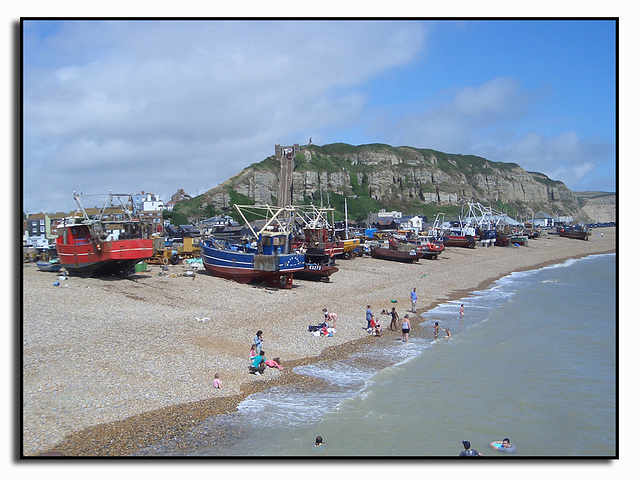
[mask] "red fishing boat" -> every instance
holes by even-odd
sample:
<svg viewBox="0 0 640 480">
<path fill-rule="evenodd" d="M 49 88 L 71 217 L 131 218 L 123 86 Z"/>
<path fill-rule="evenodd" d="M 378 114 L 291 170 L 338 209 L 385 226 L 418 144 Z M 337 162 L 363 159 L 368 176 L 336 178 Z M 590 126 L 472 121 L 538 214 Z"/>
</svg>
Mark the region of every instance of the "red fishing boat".
<svg viewBox="0 0 640 480">
<path fill-rule="evenodd" d="M 78 206 L 78 213 L 82 216 L 67 218 L 58 228 L 58 237 L 56 241 L 56 248 L 60 264 L 71 274 L 86 276 L 115 273 L 126 276 L 135 273 L 135 264 L 154 255 L 153 240 L 146 235 L 146 229 L 137 215 L 132 196 L 120 194 L 106 194 L 107 198 L 103 205 L 95 214 L 89 215 L 80 202 L 80 195 L 74 192 L 74 199 Z M 128 197 L 128 203 L 124 204 L 123 199 Z"/>
</svg>

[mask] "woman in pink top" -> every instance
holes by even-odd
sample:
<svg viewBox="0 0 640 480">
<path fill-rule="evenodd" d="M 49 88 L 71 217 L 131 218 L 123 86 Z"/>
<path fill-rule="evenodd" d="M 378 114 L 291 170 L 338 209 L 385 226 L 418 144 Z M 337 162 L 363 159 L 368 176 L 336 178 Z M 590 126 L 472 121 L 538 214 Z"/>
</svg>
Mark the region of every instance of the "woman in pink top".
<svg viewBox="0 0 640 480">
<path fill-rule="evenodd" d="M 278 357 L 273 358 L 275 359 L 270 360 L 266 360 L 265 363 L 268 367 L 282 369 L 283 367 L 279 364 L 280 360 L 280 358 Z"/>
</svg>

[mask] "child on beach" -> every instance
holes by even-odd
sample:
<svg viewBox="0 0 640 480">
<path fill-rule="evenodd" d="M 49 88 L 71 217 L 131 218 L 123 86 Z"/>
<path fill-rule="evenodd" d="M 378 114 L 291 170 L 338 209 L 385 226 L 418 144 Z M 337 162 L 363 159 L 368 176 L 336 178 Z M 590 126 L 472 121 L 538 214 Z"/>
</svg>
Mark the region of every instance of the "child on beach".
<svg viewBox="0 0 640 480">
<path fill-rule="evenodd" d="M 382 336 L 381 325 L 378 320 L 377 322 L 376 320 L 374 330 L 374 335 L 380 337 Z"/>
<path fill-rule="evenodd" d="M 256 355 L 252 360 L 249 369 L 250 373 L 257 375 L 261 375 L 264 371 L 265 367 L 265 356 L 264 358 L 265 353 L 263 350 L 260 354 Z"/>
<path fill-rule="evenodd" d="M 280 369 L 284 368 L 280 365 L 280 358 L 278 357 L 276 357 L 271 360 L 266 360 L 265 362 L 266 366 L 270 367 L 271 368 L 276 368 Z"/>
<path fill-rule="evenodd" d="M 258 330 L 254 338 L 254 342 L 256 353 L 259 354 L 263 351 L 262 350 L 263 332 L 260 330 Z"/>
<path fill-rule="evenodd" d="M 214 388 L 222 389 L 222 383 L 220 379 L 219 380 L 219 375 L 217 372 L 214 376 L 213 387 Z"/>
<path fill-rule="evenodd" d="M 450 330 L 447 327 L 446 332 L 446 334 L 444 338 L 451 338 Z"/>
<path fill-rule="evenodd" d="M 335 324 L 338 317 L 337 313 L 332 312 L 328 312 L 326 308 L 323 308 L 324 316 L 324 320 L 327 325 L 330 320 L 332 323 L 332 328 L 336 329 L 335 328 Z"/>
<path fill-rule="evenodd" d="M 254 344 L 252 344 L 250 351 L 250 361 L 254 361 L 253 360 L 257 355 L 256 349 L 256 345 Z"/>
<path fill-rule="evenodd" d="M 434 339 L 436 340 L 438 339 L 439 329 L 440 329 L 439 324 L 438 322 L 435 322 L 435 325 L 431 326 L 431 328 L 434 328 Z"/>
<path fill-rule="evenodd" d="M 389 329 L 393 331 L 397 331 L 397 322 L 399 318 L 399 317 L 396 311 L 395 307 L 392 307 L 391 312 L 389 312 L 389 313 L 391 317 L 391 322 L 389 328 Z"/>
<path fill-rule="evenodd" d="M 378 323 L 375 317 L 372 316 L 370 320 L 368 331 L 370 333 L 375 333 Z"/>
</svg>

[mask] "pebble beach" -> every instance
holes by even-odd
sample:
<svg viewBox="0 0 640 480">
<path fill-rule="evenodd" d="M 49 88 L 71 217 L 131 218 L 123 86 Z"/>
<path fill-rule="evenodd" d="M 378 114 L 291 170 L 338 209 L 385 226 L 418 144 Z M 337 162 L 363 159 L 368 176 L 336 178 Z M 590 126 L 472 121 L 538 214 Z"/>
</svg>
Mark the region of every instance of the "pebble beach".
<svg viewBox="0 0 640 480">
<path fill-rule="evenodd" d="M 616 228 L 595 229 L 588 242 L 547 235 L 519 247 L 447 248 L 437 260 L 422 260 L 415 265 L 362 257 L 338 261 L 339 271 L 327 282 L 296 280 L 292 289 L 272 289 L 259 284 L 240 284 L 212 276 L 203 269 L 181 264 L 164 269 L 153 265 L 127 280 L 113 277 L 59 279 L 59 274 L 39 271 L 33 262 L 22 265 L 22 456 L 129 456 L 168 438 L 179 438 L 210 416 L 233 411 L 246 395 L 285 383 L 298 383 L 302 387 L 316 381 L 291 371 L 297 366 L 332 358 L 340 358 L 373 342 L 401 334 L 384 330 L 382 339 L 370 335 L 364 330 L 366 306 L 370 305 L 375 314 L 395 306 L 401 318 L 410 310 L 409 292 L 415 287 L 418 295 L 418 312 L 409 314 L 412 320 L 441 302 L 460 298 L 511 272 L 533 269 L 568 259 L 616 251 Z M 261 377 L 248 373 L 249 351 L 257 330 L 263 330 L 263 346 L 268 358 L 280 357 L 283 370 L 267 368 Z M 323 307 L 338 314 L 334 337 L 317 337 L 308 332 L 308 325 L 317 325 L 323 318 Z M 222 381 L 222 389 L 212 388 L 216 372 Z M 221 438 L 234 432 L 220 432 Z"/>
</svg>

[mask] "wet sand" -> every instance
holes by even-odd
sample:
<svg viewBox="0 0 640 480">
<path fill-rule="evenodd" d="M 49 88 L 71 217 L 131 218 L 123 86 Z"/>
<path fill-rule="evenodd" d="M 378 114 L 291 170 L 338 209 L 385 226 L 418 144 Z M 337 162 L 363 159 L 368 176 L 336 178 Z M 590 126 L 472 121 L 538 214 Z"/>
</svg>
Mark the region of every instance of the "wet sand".
<svg viewBox="0 0 640 480">
<path fill-rule="evenodd" d="M 418 315 L 443 301 L 461 298 L 511 272 L 533 269 L 567 259 L 616 251 L 616 228 L 596 230 L 587 242 L 550 235 L 529 241 L 527 246 L 445 250 L 438 260 L 422 260 L 416 265 L 365 258 L 338 261 L 339 270 L 328 283 L 295 280 L 291 290 L 272 290 L 259 285 L 243 285 L 213 277 L 200 268 L 193 277 L 182 276 L 190 267 L 186 265 L 171 266 L 167 272 L 156 265 L 128 280 L 109 278 L 68 278 L 55 288 L 56 274 L 39 272 L 33 263 L 23 266 L 22 342 L 23 354 L 23 455 L 108 456 L 132 455 L 165 439 L 179 438 L 210 416 L 233 411 L 246 395 L 274 386 L 294 382 L 304 388 L 318 381 L 292 372 L 293 367 L 322 360 L 343 358 L 370 342 L 393 339 L 400 333 L 385 331 L 383 339 L 373 337 L 364 331 L 366 306 L 370 304 L 375 314 L 395 306 L 401 317 L 410 310 L 409 291 L 415 287 L 418 294 Z M 258 329 L 264 331 L 264 345 L 268 358 L 281 357 L 284 370 L 267 369 L 262 377 L 248 374 L 248 356 L 253 337 Z M 322 321 L 322 307 L 339 314 L 334 337 L 313 337 L 306 328 Z M 214 373 L 218 373 L 224 385 L 222 390 L 212 388 Z M 220 432 L 219 442 L 234 432 Z"/>
</svg>

